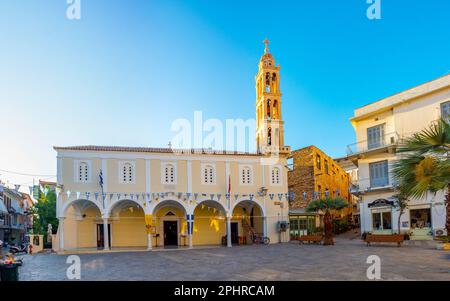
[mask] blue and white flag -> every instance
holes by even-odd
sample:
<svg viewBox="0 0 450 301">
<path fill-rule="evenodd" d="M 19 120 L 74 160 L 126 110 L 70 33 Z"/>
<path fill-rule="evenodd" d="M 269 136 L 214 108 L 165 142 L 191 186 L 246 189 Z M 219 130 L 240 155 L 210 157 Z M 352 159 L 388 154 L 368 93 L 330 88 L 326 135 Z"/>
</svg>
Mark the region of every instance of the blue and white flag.
<svg viewBox="0 0 450 301">
<path fill-rule="evenodd" d="M 281 201 L 283 196 L 283 194 L 282 193 L 278 193 L 278 197 L 279 201 Z"/>
<path fill-rule="evenodd" d="M 90 196 L 90 192 L 86 192 L 85 195 L 87 200 L 89 200 Z"/>
<path fill-rule="evenodd" d="M 253 200 L 254 196 L 254 194 L 249 194 L 250 201 L 251 200 Z"/>
<path fill-rule="evenodd" d="M 102 189 L 103 190 L 104 181 L 103 180 L 103 176 L 102 169 L 100 169 L 99 176 L 99 185 Z"/>
</svg>

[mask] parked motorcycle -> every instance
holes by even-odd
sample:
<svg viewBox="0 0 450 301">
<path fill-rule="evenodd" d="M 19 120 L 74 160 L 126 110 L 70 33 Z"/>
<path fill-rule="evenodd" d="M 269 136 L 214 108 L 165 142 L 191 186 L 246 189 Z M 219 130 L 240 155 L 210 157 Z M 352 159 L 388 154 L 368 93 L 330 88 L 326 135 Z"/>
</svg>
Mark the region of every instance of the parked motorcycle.
<svg viewBox="0 0 450 301">
<path fill-rule="evenodd" d="M 26 244 L 22 244 L 19 246 L 15 246 L 11 245 L 9 248 L 9 252 L 13 254 L 26 253 L 28 253 L 28 245 Z"/>
</svg>

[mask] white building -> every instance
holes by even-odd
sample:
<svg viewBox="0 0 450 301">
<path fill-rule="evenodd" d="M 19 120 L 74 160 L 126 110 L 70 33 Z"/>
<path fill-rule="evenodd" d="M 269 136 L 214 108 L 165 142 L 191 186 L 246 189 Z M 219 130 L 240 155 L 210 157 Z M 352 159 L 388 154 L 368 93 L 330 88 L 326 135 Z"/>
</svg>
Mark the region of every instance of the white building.
<svg viewBox="0 0 450 301">
<path fill-rule="evenodd" d="M 359 176 L 358 186 L 356 191 L 361 201 L 361 232 L 384 233 L 398 232 L 398 220 L 399 212 L 395 205 L 395 185 L 390 171 L 393 163 L 398 159 L 396 148 L 400 139 L 422 130 L 441 117 L 450 118 L 450 74 L 439 78 L 356 109 L 351 121 L 356 133 L 357 142 L 348 146 L 347 151 L 348 158 L 357 164 Z M 425 199 L 411 200 L 405 213 L 401 216 L 400 227 L 402 232 L 409 232 L 412 239 L 431 239 L 434 235 L 442 233 L 445 228 L 446 210 L 444 201 L 446 194 L 442 191 L 434 195 L 429 194 Z"/>
</svg>

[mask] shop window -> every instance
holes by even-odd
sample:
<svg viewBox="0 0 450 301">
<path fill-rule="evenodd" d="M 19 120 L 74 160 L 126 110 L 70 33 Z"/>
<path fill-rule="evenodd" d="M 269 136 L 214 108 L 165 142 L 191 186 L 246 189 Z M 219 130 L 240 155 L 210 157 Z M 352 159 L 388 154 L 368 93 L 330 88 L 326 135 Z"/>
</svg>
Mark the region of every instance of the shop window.
<svg viewBox="0 0 450 301">
<path fill-rule="evenodd" d="M 390 211 L 386 211 L 384 212 L 376 212 L 372 213 L 372 216 L 373 230 L 381 231 L 386 230 L 392 230 L 392 220 L 391 213 Z"/>
</svg>

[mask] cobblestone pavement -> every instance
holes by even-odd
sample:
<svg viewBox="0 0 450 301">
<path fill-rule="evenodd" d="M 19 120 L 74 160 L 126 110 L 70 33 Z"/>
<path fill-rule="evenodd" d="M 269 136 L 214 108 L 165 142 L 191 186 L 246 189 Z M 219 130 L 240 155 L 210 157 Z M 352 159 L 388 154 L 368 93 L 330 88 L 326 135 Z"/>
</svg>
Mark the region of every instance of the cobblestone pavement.
<svg viewBox="0 0 450 301">
<path fill-rule="evenodd" d="M 450 252 L 435 250 L 436 242 L 409 242 L 400 249 L 393 244 L 367 246 L 358 239 L 345 239 L 337 238 L 335 246 L 307 245 L 300 245 L 296 243 L 277 244 L 268 246 L 247 246 L 228 248 L 223 247 L 219 248 L 165 251 L 95 254 L 80 255 L 82 267 L 81 272 L 81 280 L 296 280 L 366 280 L 367 259 L 368 255 L 378 255 L 381 259 L 381 275 L 383 280 L 450 280 Z M 67 255 L 43 254 L 24 257 L 24 264 L 20 269 L 20 280 L 66 280 Z"/>
</svg>

